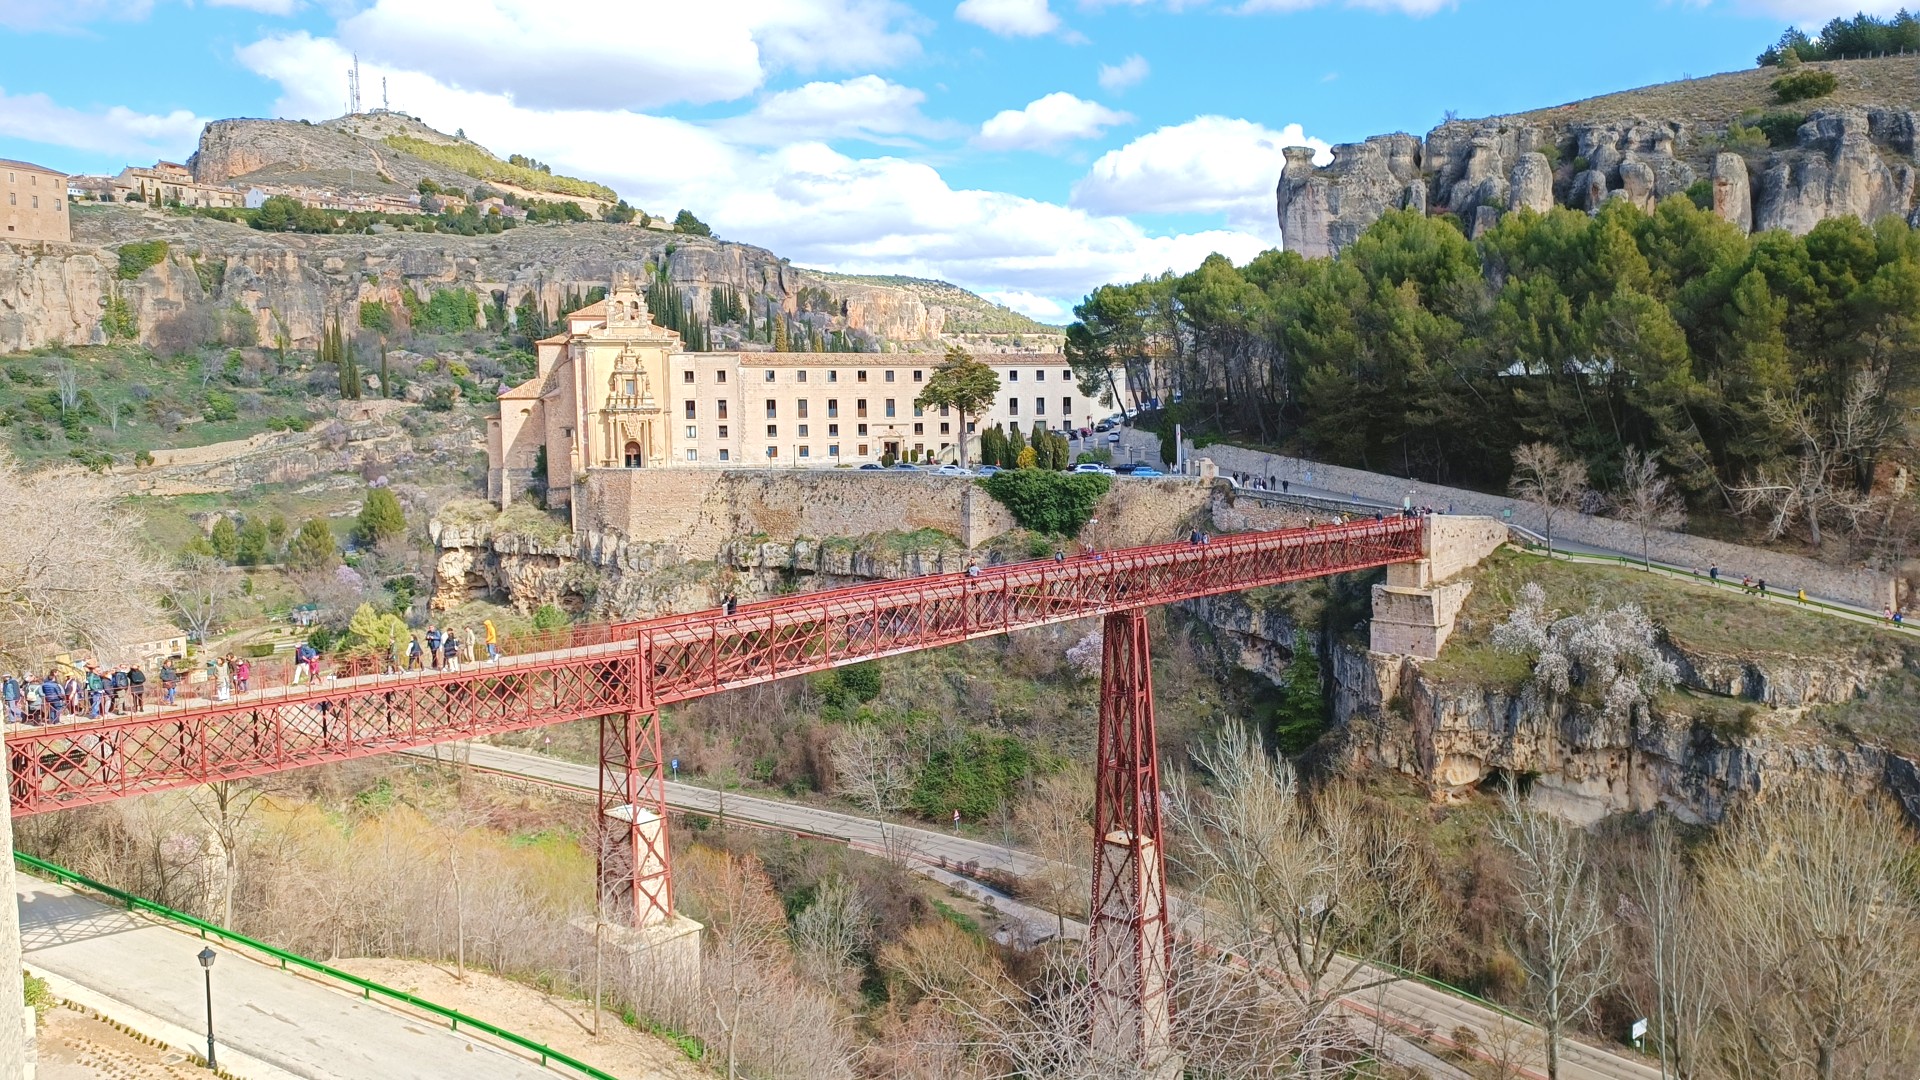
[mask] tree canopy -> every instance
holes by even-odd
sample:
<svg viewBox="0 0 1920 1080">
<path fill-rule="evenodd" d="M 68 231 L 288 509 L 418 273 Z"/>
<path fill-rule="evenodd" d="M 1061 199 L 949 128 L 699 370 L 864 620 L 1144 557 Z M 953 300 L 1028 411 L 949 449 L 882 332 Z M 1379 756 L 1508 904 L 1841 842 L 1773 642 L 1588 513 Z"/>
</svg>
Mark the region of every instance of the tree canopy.
<svg viewBox="0 0 1920 1080">
<path fill-rule="evenodd" d="M 1000 384 L 999 377 L 989 365 L 976 360 L 960 346 L 949 346 L 941 364 L 929 376 L 914 404 L 921 409 L 949 407 L 960 415 L 960 432 L 958 440 L 960 462 L 964 465 L 969 420 L 989 408 L 997 395 Z"/>
</svg>

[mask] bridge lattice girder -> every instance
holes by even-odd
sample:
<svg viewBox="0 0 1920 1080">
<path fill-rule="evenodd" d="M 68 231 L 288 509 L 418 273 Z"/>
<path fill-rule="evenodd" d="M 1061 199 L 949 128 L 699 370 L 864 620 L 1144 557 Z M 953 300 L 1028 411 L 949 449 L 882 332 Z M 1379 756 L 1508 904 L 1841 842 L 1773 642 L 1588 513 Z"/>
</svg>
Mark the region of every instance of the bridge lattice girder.
<svg viewBox="0 0 1920 1080">
<path fill-rule="evenodd" d="M 1422 520 L 1391 520 L 1216 537 L 1211 543 L 1158 545 L 984 569 L 976 576 L 953 574 L 865 584 L 749 604 L 730 616 L 715 611 L 585 627 L 511 642 L 514 654 L 457 672 L 369 675 L 243 696 L 236 701 L 9 733 L 6 740 L 11 810 L 22 815 L 580 719 L 641 713 L 733 688 L 1031 627 L 1423 558 L 1425 533 Z"/>
</svg>

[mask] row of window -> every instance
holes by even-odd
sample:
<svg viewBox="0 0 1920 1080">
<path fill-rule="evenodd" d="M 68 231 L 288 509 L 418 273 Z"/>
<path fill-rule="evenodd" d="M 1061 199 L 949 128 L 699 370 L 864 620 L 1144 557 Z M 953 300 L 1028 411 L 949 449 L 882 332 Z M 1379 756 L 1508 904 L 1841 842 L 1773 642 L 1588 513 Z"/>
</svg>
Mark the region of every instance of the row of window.
<svg viewBox="0 0 1920 1080">
<path fill-rule="evenodd" d="M 683 410 L 685 419 L 698 419 L 698 402 L 694 399 L 684 399 Z M 808 399 L 799 399 L 794 403 L 797 418 L 809 418 L 810 403 Z M 882 415 L 889 418 L 895 417 L 897 412 L 896 399 L 884 399 Z M 838 418 L 840 414 L 838 399 L 826 399 L 826 415 L 830 418 Z M 716 419 L 728 419 L 728 402 L 724 398 L 715 402 Z M 868 399 L 855 399 L 855 416 L 863 418 L 868 415 Z M 778 419 L 778 401 L 768 400 L 765 404 L 765 414 L 768 419 Z M 922 406 L 914 405 L 911 413 L 916 417 L 924 416 Z M 950 407 L 941 405 L 939 412 L 942 417 L 950 415 Z M 1037 400 L 1036 411 L 1044 413 L 1044 402 Z M 1066 411 L 1071 411 L 1070 397 L 1064 407 Z"/>
<path fill-rule="evenodd" d="M 809 369 L 799 368 L 793 370 L 794 381 L 798 383 L 809 382 Z M 696 372 L 690 368 L 682 371 L 682 384 L 693 384 L 696 380 Z M 724 384 L 727 380 L 727 372 L 724 368 L 713 371 L 715 384 Z M 766 369 L 763 373 L 763 382 L 776 383 L 777 369 Z M 825 371 L 827 384 L 838 383 L 838 369 L 829 369 Z M 868 381 L 868 369 L 856 369 L 854 381 L 863 383 Z M 1019 382 L 1020 370 L 1010 369 L 1006 371 L 1007 382 Z M 883 372 L 884 382 L 891 383 L 896 381 L 896 370 L 888 369 Z M 1047 373 L 1046 369 L 1033 369 L 1034 381 L 1045 381 Z M 921 368 L 912 371 L 912 382 L 919 383 L 923 381 L 924 372 Z M 1070 368 L 1059 372 L 1059 378 L 1063 381 L 1070 380 L 1072 373 Z"/>
<path fill-rule="evenodd" d="M 794 448 L 794 457 L 804 460 L 811 460 L 811 445 L 802 445 Z M 841 448 L 839 444 L 829 444 L 826 448 L 826 457 L 836 459 L 841 456 Z M 689 462 L 699 462 L 699 454 L 697 449 L 689 448 L 685 450 L 685 460 Z M 857 444 L 856 457 L 870 457 L 870 444 Z M 775 446 L 766 446 L 765 456 L 770 460 L 777 459 L 779 455 L 779 448 Z M 716 460 L 728 463 L 731 459 L 729 449 L 719 449 Z M 913 445 L 917 456 L 925 457 L 926 453 L 925 443 L 917 443 Z M 942 443 L 939 449 L 943 452 L 951 448 L 951 443 Z"/>
<path fill-rule="evenodd" d="M 8 201 L 9 205 L 18 205 L 18 201 L 17 192 L 8 192 Z M 37 195 L 30 196 L 32 210 L 40 208 L 40 197 Z M 53 205 L 56 210 L 60 208 L 61 203 L 57 198 Z"/>
<path fill-rule="evenodd" d="M 699 429 L 697 425 L 686 425 L 685 438 L 689 441 L 699 441 Z M 842 434 L 838 423 L 829 423 L 826 427 L 827 438 L 838 438 Z M 810 424 L 796 424 L 796 437 L 805 438 L 810 436 Z M 717 425 L 716 438 L 722 440 L 729 438 L 729 425 Z M 779 438 L 779 424 L 767 424 L 766 433 L 768 438 Z M 926 424 L 917 422 L 912 425 L 913 435 L 926 435 Z M 854 431 L 857 436 L 866 437 L 869 433 L 869 425 L 857 424 Z M 938 425 L 938 434 L 951 435 L 951 423 L 943 422 Z"/>
</svg>

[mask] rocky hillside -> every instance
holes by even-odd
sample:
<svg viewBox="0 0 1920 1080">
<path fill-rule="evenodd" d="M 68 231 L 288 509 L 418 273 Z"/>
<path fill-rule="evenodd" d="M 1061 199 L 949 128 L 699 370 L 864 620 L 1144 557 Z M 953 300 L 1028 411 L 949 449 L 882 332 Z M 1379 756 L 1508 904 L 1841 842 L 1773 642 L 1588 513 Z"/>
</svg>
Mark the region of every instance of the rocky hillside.
<svg viewBox="0 0 1920 1080">
<path fill-rule="evenodd" d="M 1670 195 L 1687 194 L 1744 229 L 1805 233 L 1827 217 L 1852 216 L 1871 222 L 1891 215 L 1912 216 L 1920 131 L 1920 75 L 1910 56 L 1805 65 L 1833 73 L 1838 89 L 1813 101 L 1778 105 L 1768 85 L 1780 69 L 1737 72 L 1614 94 L 1533 112 L 1475 120 L 1450 120 L 1421 137 L 1399 132 L 1336 147 L 1331 165 L 1316 167 L 1307 148 L 1290 148 L 1276 195 L 1285 247 L 1312 258 L 1337 252 L 1386 211 L 1405 208 L 1456 215 L 1474 236 L 1511 208 L 1593 210 L 1610 199 L 1627 199 L 1645 208 Z"/>
<path fill-rule="evenodd" d="M 125 301 L 142 341 L 153 345 L 179 339 L 168 334 L 239 307 L 257 324 L 257 341 L 269 345 L 284 331 L 292 348 L 312 348 L 328 315 L 356 326 L 360 304 L 378 300 L 399 311 L 403 290 L 424 302 L 437 289 L 469 289 L 478 294 L 482 313 L 499 302 L 510 312 L 530 298 L 549 311 L 628 270 L 644 277 L 649 264 L 665 263 L 673 280 L 693 297 L 695 310 L 704 312 L 712 289 L 728 287 L 758 306 L 815 312 L 835 329 L 858 330 L 890 348 L 934 348 L 945 339 L 955 318 L 966 331 L 980 327 L 982 312 L 1012 313 L 945 283 L 895 284 L 811 273 L 755 246 L 604 223 L 528 226 L 493 235 L 401 232 L 340 235 L 268 233 L 220 221 L 119 204 L 74 207 L 74 245 L 0 245 L 0 353 L 50 345 L 104 343 L 103 317 L 111 301 Z M 158 263 L 123 280 L 118 250 L 129 243 L 164 239 L 167 253 Z"/>
</svg>

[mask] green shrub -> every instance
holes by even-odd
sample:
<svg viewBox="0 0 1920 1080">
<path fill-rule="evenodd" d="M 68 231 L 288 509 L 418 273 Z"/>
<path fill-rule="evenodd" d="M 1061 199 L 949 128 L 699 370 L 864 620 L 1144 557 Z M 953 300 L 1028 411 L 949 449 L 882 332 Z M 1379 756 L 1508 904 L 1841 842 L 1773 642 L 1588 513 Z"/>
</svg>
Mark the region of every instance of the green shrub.
<svg viewBox="0 0 1920 1080">
<path fill-rule="evenodd" d="M 1805 113 L 1778 112 L 1761 115 L 1753 120 L 1752 127 L 1758 130 L 1766 137 L 1768 147 L 1783 148 L 1793 145 L 1797 140 L 1799 127 L 1808 120 Z"/>
<path fill-rule="evenodd" d="M 43 1021 L 45 1013 L 54 1006 L 56 999 L 46 981 L 23 971 L 23 987 L 25 1004 L 33 1008 L 37 1022 Z"/>
<path fill-rule="evenodd" d="M 1700 179 L 1691 184 L 1685 191 L 1685 195 L 1697 208 L 1710 211 L 1713 207 L 1713 182 L 1709 179 Z"/>
<path fill-rule="evenodd" d="M 1774 79 L 1770 85 L 1777 101 L 1784 104 L 1827 96 L 1837 88 L 1837 78 L 1831 72 L 1810 68 L 1797 68 Z"/>
<path fill-rule="evenodd" d="M 107 298 L 101 315 L 101 327 L 111 341 L 125 341 L 134 339 L 138 334 L 138 322 L 136 313 L 126 299 L 116 294 Z"/>
<path fill-rule="evenodd" d="M 361 303 L 358 315 L 360 327 L 384 334 L 392 332 L 393 324 L 392 311 L 382 301 L 369 301 Z"/>
<path fill-rule="evenodd" d="M 1021 526 L 1035 532 L 1075 537 L 1090 519 L 1094 508 L 1111 487 L 1111 477 L 1099 474 L 1056 473 L 1033 468 L 1000 472 L 977 482 L 1010 511 Z"/>
<path fill-rule="evenodd" d="M 210 422 L 230 421 L 236 419 L 238 414 L 238 403 L 232 394 L 214 390 L 206 393 L 202 408 L 203 419 Z"/>
<path fill-rule="evenodd" d="M 1010 804 L 1015 791 L 1035 765 L 1032 753 L 1020 739 L 1009 735 L 994 735 L 972 732 L 958 745 L 933 750 L 916 777 L 910 801 L 914 810 L 928 820 L 947 821 L 956 808 L 967 821 L 980 822 L 1004 804 Z"/>
<path fill-rule="evenodd" d="M 549 603 L 541 605 L 533 614 L 532 622 L 535 630 L 546 631 L 562 628 L 570 622 L 569 617 L 563 609 Z"/>
<path fill-rule="evenodd" d="M 243 655 L 253 659 L 271 657 L 276 651 L 275 645 L 271 643 L 258 643 L 244 646 L 242 650 Z"/>
<path fill-rule="evenodd" d="M 441 333 L 455 333 L 474 330 L 479 320 L 479 302 L 475 292 L 465 289 L 435 289 L 425 306 L 415 318 L 415 329 Z"/>
<path fill-rule="evenodd" d="M 312 646 L 315 650 L 323 653 L 328 651 L 338 639 L 337 631 L 324 626 L 315 626 L 306 638 L 306 643 Z"/>
<path fill-rule="evenodd" d="M 129 243 L 118 248 L 118 264 L 117 275 L 121 280 L 130 281 L 137 279 L 147 270 L 165 260 L 170 247 L 165 240 L 156 239 L 148 241 Z"/>
</svg>

